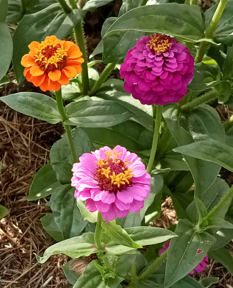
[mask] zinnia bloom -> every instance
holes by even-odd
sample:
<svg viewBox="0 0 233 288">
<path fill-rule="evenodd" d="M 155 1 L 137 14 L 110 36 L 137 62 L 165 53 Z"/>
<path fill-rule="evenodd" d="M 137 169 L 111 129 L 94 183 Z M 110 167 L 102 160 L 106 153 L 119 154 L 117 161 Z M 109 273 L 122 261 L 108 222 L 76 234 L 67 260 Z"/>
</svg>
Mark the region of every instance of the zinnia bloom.
<svg viewBox="0 0 233 288">
<path fill-rule="evenodd" d="M 200 273 L 204 271 L 206 266 L 207 266 L 207 264 L 209 260 L 208 256 L 206 255 L 202 261 L 188 274 L 193 275 L 195 271 L 198 273 Z M 159 255 L 163 254 L 168 248 L 170 243 L 170 241 L 166 242 L 163 246 L 163 249 L 160 249 L 158 253 L 159 253 Z M 197 252 L 198 254 L 202 252 L 202 250 L 198 250 Z"/>
<path fill-rule="evenodd" d="M 61 89 L 61 85 L 65 85 L 69 84 L 69 79 L 74 77 L 82 71 L 81 64 L 85 59 L 81 58 L 82 54 L 78 46 L 76 46 L 73 42 L 69 41 L 62 41 L 56 38 L 56 36 L 48 36 L 44 41 L 40 43 L 35 41 L 29 45 L 30 52 L 22 57 L 21 64 L 22 66 L 26 67 L 24 71 L 24 75 L 28 81 L 33 83 L 36 87 L 40 87 L 41 91 L 58 91 Z"/>
<path fill-rule="evenodd" d="M 73 175 L 71 182 L 71 186 L 76 187 L 75 196 L 78 200 L 86 201 L 86 208 L 91 212 L 97 211 L 102 212 L 103 219 L 112 221 L 117 217 L 121 218 L 127 216 L 128 212 L 139 212 L 144 205 L 144 200 L 148 197 L 150 190 L 150 180 L 151 176 L 146 172 L 145 167 L 140 158 L 134 153 L 128 152 L 124 147 L 116 146 L 113 150 L 106 146 L 91 153 L 85 153 L 79 158 L 80 162 L 74 164 L 72 169 Z"/>
<path fill-rule="evenodd" d="M 173 102 L 178 102 L 187 92 L 187 86 L 191 81 L 193 77 L 194 65 L 194 60 L 185 46 L 169 36 L 159 34 L 155 34 L 152 36 L 145 36 L 140 39 L 132 49 L 128 51 L 126 58 L 120 69 L 121 77 L 125 79 L 124 87 L 127 93 L 131 93 L 133 97 L 139 100 L 143 104 L 150 104 L 162 105 Z"/>
</svg>

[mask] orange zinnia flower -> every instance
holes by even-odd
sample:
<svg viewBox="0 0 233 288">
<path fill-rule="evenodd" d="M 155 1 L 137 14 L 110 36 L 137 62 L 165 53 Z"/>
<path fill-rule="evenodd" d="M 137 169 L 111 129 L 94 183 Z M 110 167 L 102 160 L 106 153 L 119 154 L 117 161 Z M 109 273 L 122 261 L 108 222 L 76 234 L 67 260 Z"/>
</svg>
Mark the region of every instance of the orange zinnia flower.
<svg viewBox="0 0 233 288">
<path fill-rule="evenodd" d="M 65 85 L 69 84 L 69 79 L 74 77 L 82 71 L 81 64 L 84 60 L 80 51 L 79 47 L 70 41 L 62 41 L 56 38 L 56 36 L 49 36 L 41 43 L 33 41 L 29 46 L 30 52 L 22 57 L 21 64 L 22 66 L 26 67 L 24 71 L 24 75 L 28 81 L 33 83 L 37 87 L 44 91 L 60 91 L 61 85 Z"/>
</svg>

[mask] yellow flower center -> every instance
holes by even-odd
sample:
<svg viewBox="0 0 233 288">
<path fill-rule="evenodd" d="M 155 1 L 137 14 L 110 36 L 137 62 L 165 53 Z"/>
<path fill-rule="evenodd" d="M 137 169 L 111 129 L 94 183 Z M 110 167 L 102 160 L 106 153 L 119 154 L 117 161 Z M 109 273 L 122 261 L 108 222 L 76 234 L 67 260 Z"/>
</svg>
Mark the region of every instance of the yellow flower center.
<svg viewBox="0 0 233 288">
<path fill-rule="evenodd" d="M 96 171 L 95 180 L 98 181 L 98 184 L 101 189 L 102 190 L 111 192 L 115 193 L 122 190 L 126 189 L 127 187 L 132 185 L 133 170 L 130 170 L 130 168 L 126 166 L 132 162 L 127 162 L 127 158 L 126 157 L 124 162 L 120 159 L 118 159 L 118 156 L 121 155 L 121 151 L 119 154 L 116 150 L 112 150 L 109 152 L 105 152 L 106 156 L 107 154 L 107 159 L 101 159 L 100 158 L 98 162 L 96 162 L 98 166 Z"/>
<path fill-rule="evenodd" d="M 170 38 L 171 37 L 164 35 L 156 34 L 152 36 L 151 37 L 149 43 L 146 45 L 149 46 L 151 51 L 154 53 L 161 53 L 168 51 L 169 47 L 173 44 L 169 42 Z"/>
</svg>

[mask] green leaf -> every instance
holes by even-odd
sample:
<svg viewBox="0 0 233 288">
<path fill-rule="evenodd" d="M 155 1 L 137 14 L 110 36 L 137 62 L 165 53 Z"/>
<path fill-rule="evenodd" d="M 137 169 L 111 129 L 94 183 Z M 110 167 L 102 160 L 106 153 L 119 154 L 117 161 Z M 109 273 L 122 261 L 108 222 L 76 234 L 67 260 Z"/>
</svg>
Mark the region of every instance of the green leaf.
<svg viewBox="0 0 233 288">
<path fill-rule="evenodd" d="M 116 218 L 116 224 L 120 225 L 123 228 L 127 228 L 139 226 L 141 225 L 141 218 L 139 213 L 137 212 L 133 213 L 131 212 L 130 211 L 126 217 L 118 218 Z"/>
<path fill-rule="evenodd" d="M 55 142 L 51 148 L 50 153 L 50 160 L 51 164 L 58 162 L 68 163 L 72 165 L 73 163 L 72 156 L 68 140 L 68 139 L 66 134 L 62 136 L 63 137 L 56 142 Z M 72 137 L 74 142 L 75 150 L 76 154 L 78 158 L 84 154 L 85 153 L 89 153 L 94 150 L 94 148 L 86 132 L 79 128 L 76 128 L 72 130 Z"/>
<path fill-rule="evenodd" d="M 60 242 L 60 241 L 64 240 L 62 233 L 56 223 L 54 219 L 54 215 L 53 213 L 49 213 L 49 214 L 43 216 L 40 220 L 42 225 L 44 229 L 56 242 Z"/>
<path fill-rule="evenodd" d="M 159 164 L 155 167 L 158 169 L 163 169 L 170 168 L 170 171 L 189 171 L 189 169 L 183 157 L 177 154 L 172 153 L 170 154 L 166 154 L 164 158 L 160 159 Z"/>
<path fill-rule="evenodd" d="M 89 11 L 93 11 L 97 9 L 97 8 L 105 5 L 113 1 L 111 0 L 90 0 L 84 5 L 85 6 L 81 9 Z"/>
<path fill-rule="evenodd" d="M 175 232 L 178 236 L 178 238 L 172 239 L 168 251 L 168 256 L 166 264 L 165 282 L 165 286 L 168 287 L 175 283 L 186 275 L 194 269 L 203 259 L 206 255 L 211 246 L 214 244 L 215 240 L 209 233 L 205 232 L 201 233 L 197 233 L 194 229 L 192 223 L 185 219 L 179 220 L 179 222 Z M 202 250 L 202 252 L 198 254 L 198 250 Z"/>
<path fill-rule="evenodd" d="M 134 31 L 148 32 L 152 34 L 156 32 L 158 33 L 175 36 L 185 40 L 194 41 L 201 39 L 204 31 L 204 25 L 200 9 L 196 6 L 191 6 L 183 4 L 172 3 L 170 4 L 164 4 L 148 6 L 139 7 L 129 11 L 119 18 L 110 28 L 105 36 L 106 37 L 117 32 L 133 30 Z"/>
<path fill-rule="evenodd" d="M 97 211 L 95 212 L 90 212 L 85 206 L 85 202 L 77 200 L 76 202 L 77 206 L 78 207 L 83 219 L 89 221 L 87 222 L 96 223 L 97 221 L 97 217 L 98 213 Z"/>
<path fill-rule="evenodd" d="M 68 163 L 60 162 L 54 162 L 56 163 L 52 163 L 51 165 L 56 175 L 58 181 L 62 184 L 67 184 L 71 183 L 72 171 L 71 172 L 72 166 L 72 165 Z"/>
<path fill-rule="evenodd" d="M 194 200 L 187 208 L 186 213 L 188 217 L 192 223 L 200 225 L 202 223 L 202 219 L 207 215 L 207 211 L 206 207 L 202 201 L 197 197 L 195 195 Z"/>
<path fill-rule="evenodd" d="M 227 78 L 231 79 L 233 76 L 233 46 L 229 46 L 231 47 L 227 47 L 227 51 L 226 58 L 223 65 L 222 71 L 223 75 L 223 79 L 229 79 Z"/>
<path fill-rule="evenodd" d="M 79 277 L 79 275 L 75 272 L 71 270 L 70 271 L 70 266 L 73 261 L 68 261 L 64 266 L 63 264 L 62 269 L 66 277 L 70 284 L 74 285 L 77 281 Z"/>
<path fill-rule="evenodd" d="M 57 189 L 55 193 L 51 196 L 50 203 L 51 208 L 54 214 L 54 219 L 62 234 L 65 239 L 80 235 L 79 234 L 83 231 L 87 224 L 87 221 L 84 221 L 82 217 L 76 204 L 76 200 L 74 197 L 74 190 L 76 189 L 70 187 L 70 185 L 64 185 L 59 189 Z"/>
<path fill-rule="evenodd" d="M 222 228 L 229 229 L 233 229 L 233 224 L 232 224 L 229 222 L 223 219 L 214 217 L 209 220 L 207 225 L 206 225 L 205 229 L 216 228 Z"/>
<path fill-rule="evenodd" d="M 136 254 L 126 254 L 122 256 L 121 257 L 117 262 L 115 268 L 115 273 L 120 276 L 123 277 L 125 277 L 131 269 L 133 262 L 135 262 L 136 256 Z"/>
<path fill-rule="evenodd" d="M 10 32 L 6 23 L 2 22 L 1 24 L 0 22 L 0 39 L 1 37 L 0 46 L 0 64 L 1 62 L 0 69 L 0 79 L 2 79 L 6 74 L 10 65 L 12 57 L 13 50 L 13 46 L 12 39 Z"/>
<path fill-rule="evenodd" d="M 192 174 L 195 184 L 195 195 L 201 198 L 201 196 L 212 184 L 215 180 L 219 172 L 220 168 L 218 165 L 195 159 L 195 158 L 184 156 L 186 162 Z M 165 106 L 163 115 L 165 119 L 169 129 L 172 135 L 180 146 L 188 144 L 191 145 L 198 145 L 198 143 L 202 143 L 204 141 L 200 141 L 196 143 L 192 143 L 193 141 L 192 137 L 188 131 L 188 121 L 186 117 L 182 115 L 177 106 L 173 104 L 170 104 Z M 179 147 L 172 150 L 176 152 L 181 148 Z M 204 178 L 206 181 L 199 181 Z"/>
<path fill-rule="evenodd" d="M 72 258 L 78 258 L 84 256 L 88 256 L 94 253 L 97 253 L 98 251 L 95 245 L 94 238 L 94 233 L 89 232 L 80 236 L 71 238 L 55 244 L 46 249 L 44 253 L 43 257 L 41 257 L 37 256 L 37 261 L 42 264 L 46 262 L 49 258 L 50 256 L 61 253 L 66 255 Z"/>
<path fill-rule="evenodd" d="M 137 244 L 141 246 L 152 245 L 168 241 L 170 239 L 176 237 L 176 234 L 171 231 L 165 229 L 152 227 L 140 226 L 142 227 L 138 227 L 126 228 L 125 230 L 128 234 Z M 118 244 L 112 240 L 107 240 L 105 246 L 106 251 L 111 254 L 120 255 L 128 252 L 134 250 L 134 248 L 132 248 Z"/>
<path fill-rule="evenodd" d="M 56 101 L 50 97 L 46 95 L 32 92 L 19 92 L 21 93 L 12 94 L 7 96 L 1 97 L 0 100 L 16 111 L 28 116 L 30 116 L 41 120 L 46 121 L 51 124 L 55 124 L 60 122 L 61 120 L 60 114 L 59 114 Z"/>
<path fill-rule="evenodd" d="M 52 166 L 49 164 L 45 164 L 37 173 L 34 178 L 31 185 L 29 192 L 28 201 L 34 201 L 43 198 L 50 195 L 58 189 L 60 189 L 62 186 L 57 180 L 55 172 L 54 173 Z"/>
<path fill-rule="evenodd" d="M 199 282 L 203 287 L 208 288 L 212 286 L 210 285 L 217 283 L 219 279 L 218 277 L 207 277 L 209 278 L 204 278 L 199 281 Z"/>
<path fill-rule="evenodd" d="M 209 252 L 208 255 L 211 258 L 221 263 L 227 270 L 229 272 L 233 275 L 233 258 L 229 251 L 225 248 L 223 247 L 219 249 L 214 251 Z"/>
<path fill-rule="evenodd" d="M 218 141 L 212 139 L 208 139 L 208 140 L 201 141 L 187 145 L 178 147 L 174 149 L 174 151 L 186 155 L 199 159 L 210 162 L 215 163 L 222 166 L 228 170 L 232 172 L 233 172 L 233 148 L 229 146 Z"/>
<path fill-rule="evenodd" d="M 0 81 L 0 87 L 9 83 L 10 83 L 10 79 L 6 76 L 4 76 Z"/>
<path fill-rule="evenodd" d="M 118 17 L 122 16 L 124 14 L 132 9 L 142 6 L 143 2 L 143 0 L 134 1 L 132 0 L 123 0 L 122 3 L 119 13 Z"/>
<path fill-rule="evenodd" d="M 187 193 L 183 193 L 175 192 L 176 193 L 171 193 L 172 202 L 176 211 L 177 217 L 180 219 L 186 219 L 187 217 L 186 210 L 193 200 L 194 196 L 192 192 Z"/>
<path fill-rule="evenodd" d="M 8 213 L 9 212 L 7 208 L 1 205 L 0 206 L 0 219 L 4 218 Z"/>
<path fill-rule="evenodd" d="M 110 221 L 104 220 L 101 225 L 102 227 L 105 231 L 108 236 L 111 237 L 112 240 L 118 244 L 121 244 L 128 247 L 133 248 L 142 248 L 141 246 L 134 242 L 124 229 L 119 225 L 116 224 L 115 221 Z"/>
<path fill-rule="evenodd" d="M 62 10 L 61 6 L 57 3 L 55 3 L 42 10 L 38 12 L 33 14 L 25 15 L 18 25 L 13 37 L 14 46 L 19 48 L 14 49 L 13 58 L 13 66 L 17 81 L 20 84 L 24 79 L 23 73 L 24 67 L 20 64 L 22 56 L 29 52 L 28 46 L 32 41 L 36 41 L 40 42 L 45 39 L 46 36 L 54 35 L 60 39 L 62 39 L 69 34 L 72 29 L 81 21 L 81 9 L 73 9 L 71 13 L 67 14 Z"/>
<path fill-rule="evenodd" d="M 104 101 L 82 100 L 84 101 L 75 102 L 68 104 L 66 107 L 67 114 L 69 118 L 64 124 L 71 125 L 76 125 L 82 127 L 88 128 L 92 128 L 101 127 L 101 128 L 108 127 L 121 123 L 133 116 L 133 113 L 131 112 L 123 106 L 115 102 L 111 101 Z"/>
<path fill-rule="evenodd" d="M 8 6 L 8 0 L 0 0 L 0 22 L 4 22 L 7 14 Z"/>
</svg>

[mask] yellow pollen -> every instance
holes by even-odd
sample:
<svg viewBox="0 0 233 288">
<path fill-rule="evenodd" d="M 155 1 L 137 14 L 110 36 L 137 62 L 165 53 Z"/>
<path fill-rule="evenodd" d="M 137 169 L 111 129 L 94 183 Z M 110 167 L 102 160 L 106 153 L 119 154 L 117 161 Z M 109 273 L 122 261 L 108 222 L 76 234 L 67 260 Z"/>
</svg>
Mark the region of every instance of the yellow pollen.
<svg viewBox="0 0 233 288">
<path fill-rule="evenodd" d="M 105 176 L 107 178 L 109 178 L 109 174 L 111 171 L 110 172 L 110 167 L 106 168 L 108 169 L 102 168 L 102 173 L 101 174 Z"/>
<path fill-rule="evenodd" d="M 168 49 L 168 48 L 173 44 L 169 42 L 169 37 L 164 35 L 155 35 L 151 36 L 150 42 L 146 45 L 150 47 L 151 51 L 158 53 L 162 52 L 162 53 L 167 51 Z"/>
</svg>

